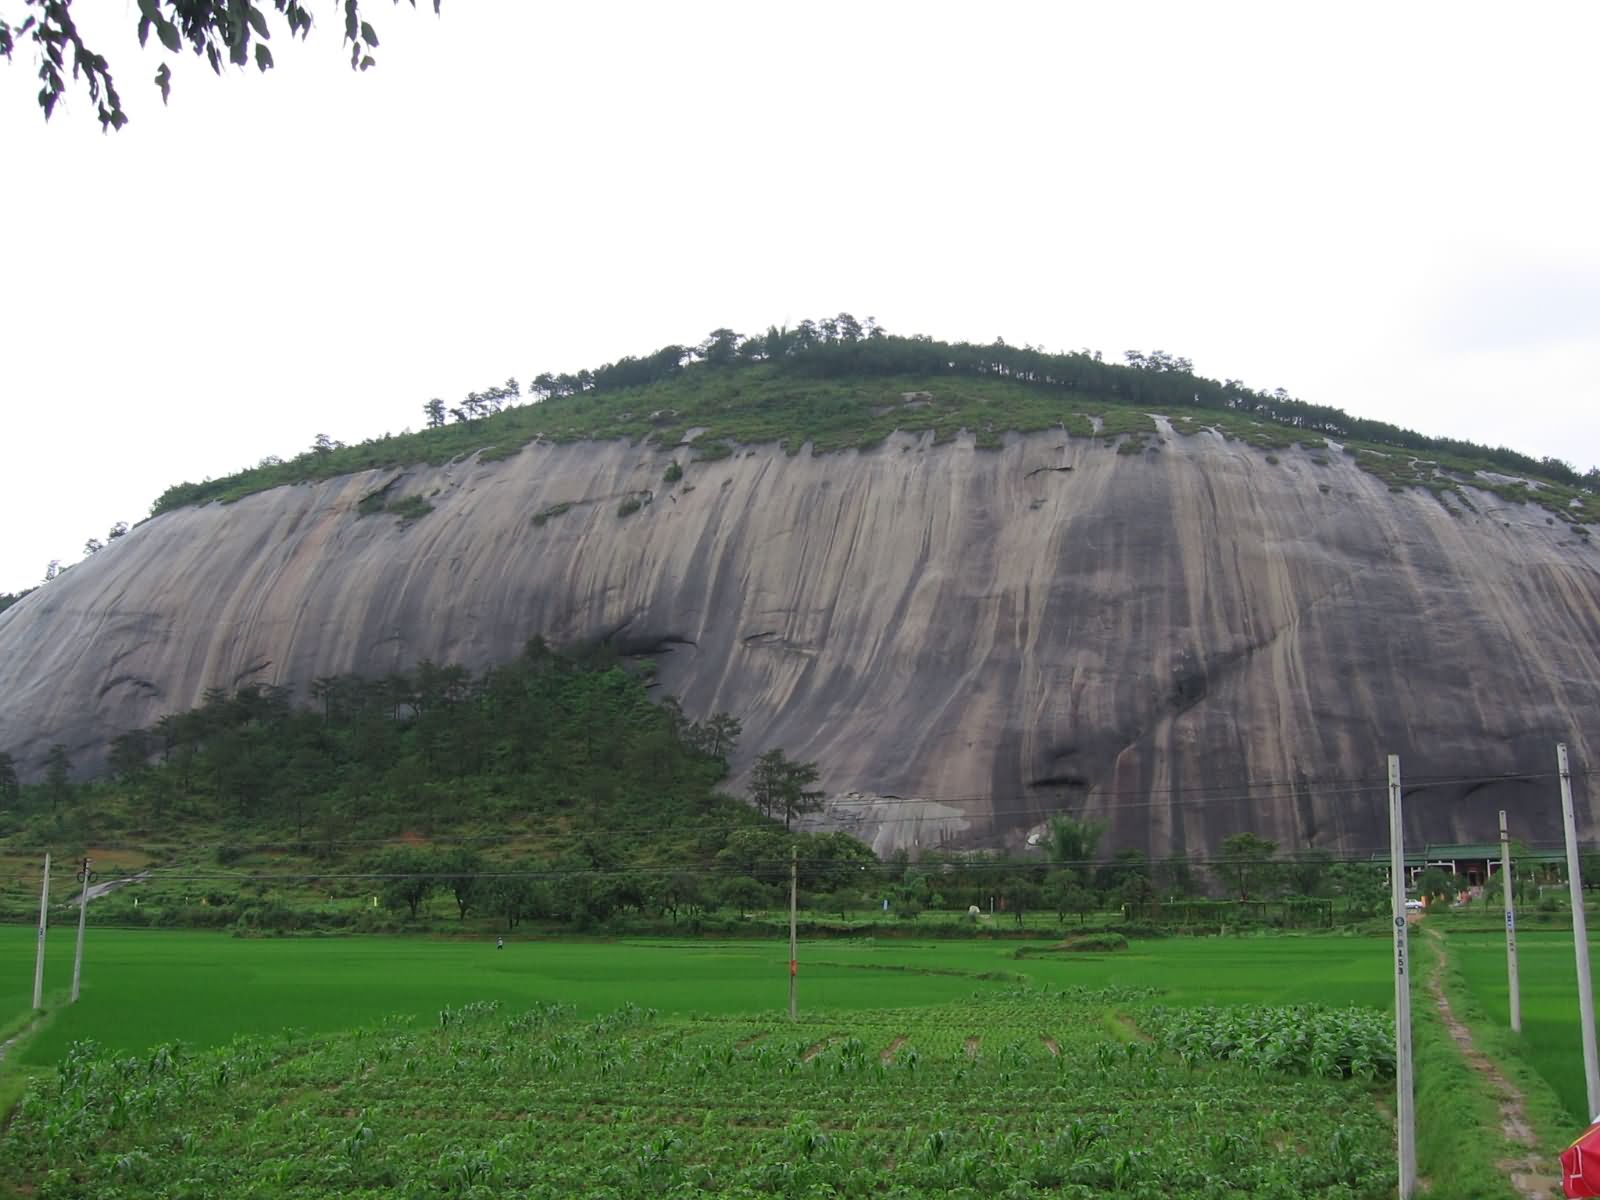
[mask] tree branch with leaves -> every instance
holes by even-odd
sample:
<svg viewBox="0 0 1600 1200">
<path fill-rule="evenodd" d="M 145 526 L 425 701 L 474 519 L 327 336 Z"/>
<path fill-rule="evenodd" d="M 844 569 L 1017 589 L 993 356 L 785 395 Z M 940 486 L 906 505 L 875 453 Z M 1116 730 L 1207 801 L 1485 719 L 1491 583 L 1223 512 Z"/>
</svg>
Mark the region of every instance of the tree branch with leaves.
<svg viewBox="0 0 1600 1200">
<path fill-rule="evenodd" d="M 242 67 L 252 62 L 262 73 L 272 68 L 275 62 L 269 46 L 274 14 L 291 37 L 307 38 L 314 22 L 307 4 L 292 0 L 137 0 L 139 41 L 145 47 L 152 32 L 165 51 L 176 56 L 186 47 L 221 74 L 223 62 Z M 24 15 L 16 25 L 0 16 L 0 55 L 11 61 L 19 43 L 33 43 L 41 86 L 37 99 L 47 121 L 68 89 L 66 71 L 87 90 L 103 129 L 119 129 L 129 121 L 106 58 L 87 45 L 74 18 L 71 0 L 22 0 Z M 344 42 L 350 46 L 350 68 L 363 71 L 376 64 L 372 52 L 379 45 L 378 34 L 362 13 L 360 0 L 335 0 L 342 13 Z M 166 103 L 172 90 L 169 62 L 161 61 L 153 79 Z M 439 13 L 442 0 L 432 0 L 435 14 Z M 406 0 L 414 9 L 417 0 Z"/>
</svg>

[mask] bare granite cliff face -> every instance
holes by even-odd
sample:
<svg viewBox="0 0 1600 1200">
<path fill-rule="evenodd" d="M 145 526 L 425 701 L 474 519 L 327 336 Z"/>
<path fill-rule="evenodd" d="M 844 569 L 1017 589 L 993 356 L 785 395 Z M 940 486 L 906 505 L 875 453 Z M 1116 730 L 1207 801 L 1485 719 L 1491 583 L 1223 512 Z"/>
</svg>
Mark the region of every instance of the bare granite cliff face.
<svg viewBox="0 0 1600 1200">
<path fill-rule="evenodd" d="M 1560 836 L 1554 744 L 1565 740 L 1579 768 L 1600 751 L 1600 552 L 1539 510 L 1473 491 L 1468 503 L 1415 490 L 1396 494 L 1336 453 L 1282 452 L 1278 461 L 1213 434 L 1164 435 L 1158 449 L 1123 455 L 1097 439 L 1014 437 L 999 451 L 899 435 L 877 450 L 815 457 L 763 446 L 716 462 L 629 443 L 535 444 L 509 460 L 375 472 L 170 513 L 149 522 L 0 615 L 0 742 L 35 776 L 51 743 L 63 742 L 80 767 L 100 760 L 111 737 L 249 680 L 298 686 L 336 671 L 382 674 L 425 658 L 482 667 L 513 656 L 536 633 L 558 645 L 605 636 L 660 663 L 662 684 L 694 716 L 727 709 L 744 721 L 740 768 L 770 745 L 820 763 L 832 821 L 879 845 L 1015 839 L 1063 804 L 1107 818 L 1111 843 L 1162 853 L 1201 850 L 1244 828 L 1291 845 L 1363 851 L 1384 845 L 1384 754 L 1398 752 L 1414 792 L 1407 811 L 1410 838 L 1492 840 L 1498 807 L 1531 842 Z M 407 525 L 392 514 L 358 515 L 358 501 L 384 488 L 386 498 L 425 497 L 435 510 Z M 1596 791 L 1578 774 L 1581 821 L 1593 828 Z M 686 464 L 682 481 L 662 481 L 672 456 Z M 621 501 L 650 494 L 642 510 L 620 517 Z M 1477 776 L 1538 774 L 1484 785 Z"/>
</svg>

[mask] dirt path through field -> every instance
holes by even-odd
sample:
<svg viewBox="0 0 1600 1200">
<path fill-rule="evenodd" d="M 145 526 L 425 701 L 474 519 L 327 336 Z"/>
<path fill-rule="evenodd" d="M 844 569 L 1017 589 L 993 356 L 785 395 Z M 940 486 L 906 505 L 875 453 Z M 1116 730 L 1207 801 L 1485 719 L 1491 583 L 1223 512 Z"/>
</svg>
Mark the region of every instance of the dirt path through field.
<svg viewBox="0 0 1600 1200">
<path fill-rule="evenodd" d="M 1469 1030 L 1454 1014 L 1442 981 L 1447 957 L 1444 939 L 1435 931 L 1424 929 L 1438 953 L 1436 963 L 1427 980 L 1427 987 L 1442 1021 L 1470 1068 L 1488 1081 L 1499 1108 L 1502 1134 L 1509 1146 L 1520 1150 L 1497 1160 L 1496 1165 L 1523 1200 L 1560 1200 L 1563 1194 L 1559 1174 L 1550 1158 L 1538 1150 L 1538 1139 L 1527 1119 L 1523 1096 L 1492 1060 L 1476 1049 Z"/>
</svg>

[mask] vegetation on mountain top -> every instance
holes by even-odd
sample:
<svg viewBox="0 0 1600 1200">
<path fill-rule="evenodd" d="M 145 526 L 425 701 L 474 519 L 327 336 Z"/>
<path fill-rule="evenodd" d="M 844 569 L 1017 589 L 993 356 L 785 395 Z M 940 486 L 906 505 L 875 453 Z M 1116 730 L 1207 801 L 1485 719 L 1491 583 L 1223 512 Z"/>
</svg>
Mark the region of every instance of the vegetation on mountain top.
<svg viewBox="0 0 1600 1200">
<path fill-rule="evenodd" d="M 1463 482 L 1543 504 L 1570 522 L 1600 520 L 1600 467 L 1582 474 L 1562 461 L 1412 431 L 1292 398 L 1282 388 L 1269 392 L 1197 375 L 1188 359 L 1129 351 L 1124 364 L 1108 363 L 1089 351 L 1055 354 L 998 341 L 985 345 L 890 335 L 869 319 L 865 326 L 845 315 L 751 338 L 720 328 L 697 347 L 669 346 L 655 353 L 573 373 L 538 375 L 525 394 L 515 379 L 471 395 L 454 409 L 435 398 L 423 406 L 426 428 L 347 446 L 320 435 L 314 448 L 287 461 L 273 456 L 230 477 L 172 486 L 156 500 L 151 515 L 213 500 L 230 501 L 268 488 L 373 469 L 449 461 L 475 453 L 487 461 L 516 455 L 528 442 L 623 438 L 670 447 L 692 438 L 698 458 L 726 457 L 728 444 L 783 444 L 792 454 L 808 442 L 816 453 L 875 446 L 894 431 L 931 432 L 938 443 L 969 431 L 981 447 L 999 447 L 1005 433 L 1059 429 L 1071 437 L 1154 435 L 1150 412 L 1169 414 L 1180 434 L 1210 430 L 1270 451 L 1297 444 L 1315 452 L 1335 438 L 1361 467 L 1396 485 L 1457 492 Z M 1483 471 L 1521 478 L 1484 478 Z"/>
</svg>

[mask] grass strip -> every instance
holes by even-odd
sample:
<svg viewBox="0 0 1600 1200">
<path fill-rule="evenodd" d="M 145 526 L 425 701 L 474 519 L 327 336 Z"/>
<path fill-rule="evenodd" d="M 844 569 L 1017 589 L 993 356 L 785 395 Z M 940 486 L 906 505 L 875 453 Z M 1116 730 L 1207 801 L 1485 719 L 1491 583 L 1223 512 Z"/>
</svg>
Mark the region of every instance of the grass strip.
<svg viewBox="0 0 1600 1200">
<path fill-rule="evenodd" d="M 1492 1132 L 1499 1126 L 1496 1104 L 1457 1048 L 1425 987 L 1417 986 L 1418 972 L 1412 971 L 1413 1051 L 1419 1174 L 1427 1181 L 1426 1196 L 1464 1200 L 1519 1200 L 1496 1166 L 1504 1145 Z M 1431 938 L 1411 937 L 1412 964 L 1422 964 L 1424 976 L 1441 969 L 1439 950 Z"/>
<path fill-rule="evenodd" d="M 13 1111 L 30 1084 L 37 1078 L 49 1073 L 53 1069 L 49 1065 L 23 1064 L 20 1053 L 53 1022 L 59 996 L 46 996 L 47 1007 L 22 1013 L 0 1028 L 0 1132 L 9 1122 Z"/>
<path fill-rule="evenodd" d="M 1418 1170 L 1427 1187 L 1424 1195 L 1451 1200 L 1520 1200 L 1499 1162 L 1529 1154 L 1528 1148 L 1509 1143 L 1501 1133 L 1500 1108 L 1487 1080 L 1470 1066 L 1451 1036 L 1426 986 L 1417 984 L 1419 976 L 1414 971 L 1412 1000 Z M 1465 988 L 1442 953 L 1442 943 L 1431 937 L 1412 937 L 1413 962 L 1422 966 L 1422 980 L 1439 973 L 1457 1017 L 1471 1027 L 1475 1043 L 1525 1095 L 1529 1120 L 1541 1141 L 1537 1153 L 1549 1153 L 1552 1165 L 1558 1148 L 1549 1142 L 1550 1117 L 1561 1109 L 1552 1091 L 1526 1069 L 1508 1062 L 1490 1041 L 1478 1041 L 1479 1026 L 1472 1026 L 1464 1002 Z"/>
<path fill-rule="evenodd" d="M 1549 1081 L 1525 1055 L 1521 1048 L 1522 1037 L 1489 1016 L 1470 986 L 1454 955 L 1445 954 L 1442 970 L 1442 982 L 1456 1017 L 1469 1028 L 1475 1047 L 1492 1061 L 1523 1097 L 1525 1119 L 1539 1140 L 1538 1151 L 1549 1155 L 1552 1162 L 1583 1128 L 1574 1126 L 1572 1117 Z"/>
</svg>

